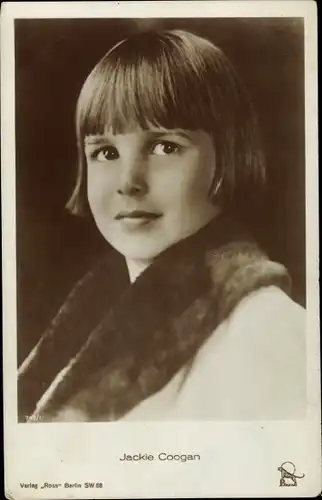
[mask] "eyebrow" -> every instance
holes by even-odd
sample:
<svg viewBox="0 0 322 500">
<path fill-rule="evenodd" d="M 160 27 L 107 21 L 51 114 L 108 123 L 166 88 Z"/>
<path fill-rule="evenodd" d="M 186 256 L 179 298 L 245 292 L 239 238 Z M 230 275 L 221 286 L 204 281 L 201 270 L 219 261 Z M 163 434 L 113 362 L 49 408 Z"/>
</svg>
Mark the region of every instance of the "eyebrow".
<svg viewBox="0 0 322 500">
<path fill-rule="evenodd" d="M 93 145 L 100 144 L 104 142 L 108 142 L 109 140 L 110 139 L 106 136 L 102 135 L 92 135 L 90 136 L 85 136 L 84 140 L 84 144 L 87 145 Z"/>
<path fill-rule="evenodd" d="M 148 133 L 157 138 L 165 135 L 170 136 L 178 136 L 182 137 L 191 141 L 191 138 L 189 134 L 183 130 L 179 129 L 172 129 L 166 130 L 147 130 Z M 101 144 L 105 142 L 108 142 L 116 136 L 108 134 L 104 135 L 98 134 L 94 135 L 85 136 L 84 141 L 84 145 L 94 145 Z"/>
</svg>

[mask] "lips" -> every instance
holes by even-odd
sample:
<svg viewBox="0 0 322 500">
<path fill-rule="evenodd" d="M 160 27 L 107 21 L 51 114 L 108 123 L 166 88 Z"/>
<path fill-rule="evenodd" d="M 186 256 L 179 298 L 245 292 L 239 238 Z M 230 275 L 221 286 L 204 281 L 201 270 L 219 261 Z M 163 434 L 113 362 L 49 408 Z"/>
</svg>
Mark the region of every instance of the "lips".
<svg viewBox="0 0 322 500">
<path fill-rule="evenodd" d="M 161 214 L 139 210 L 134 210 L 136 211 L 127 211 L 119 212 L 115 217 L 116 220 L 129 219 L 134 219 L 153 220 L 161 217 Z"/>
</svg>

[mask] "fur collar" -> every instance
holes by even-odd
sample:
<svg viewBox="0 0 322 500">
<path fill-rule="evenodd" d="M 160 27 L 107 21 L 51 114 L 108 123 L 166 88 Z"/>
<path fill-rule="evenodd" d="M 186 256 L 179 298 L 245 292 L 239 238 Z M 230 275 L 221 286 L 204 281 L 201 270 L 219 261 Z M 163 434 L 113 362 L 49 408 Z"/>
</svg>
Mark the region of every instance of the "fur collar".
<svg viewBox="0 0 322 500">
<path fill-rule="evenodd" d="M 180 242 L 161 254 L 149 268 L 132 284 L 120 285 L 116 263 L 120 258 L 113 254 L 104 259 L 77 284 L 56 317 L 35 348 L 19 370 L 18 394 L 20 415 L 33 414 L 48 420 L 52 419 L 62 406 L 68 402 L 88 415 L 88 420 L 99 420 L 103 414 L 106 420 L 117 420 L 136 405 L 165 386 L 179 369 L 191 361 L 201 345 L 247 294 L 263 286 L 274 284 L 288 291 L 289 287 L 289 278 L 284 266 L 269 260 L 252 239 L 224 213 L 193 236 Z"/>
</svg>

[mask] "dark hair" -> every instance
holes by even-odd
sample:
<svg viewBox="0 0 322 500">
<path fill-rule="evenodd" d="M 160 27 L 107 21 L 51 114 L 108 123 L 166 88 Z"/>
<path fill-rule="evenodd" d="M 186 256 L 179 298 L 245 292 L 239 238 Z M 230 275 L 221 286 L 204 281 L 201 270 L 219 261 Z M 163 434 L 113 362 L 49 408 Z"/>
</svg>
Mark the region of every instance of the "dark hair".
<svg viewBox="0 0 322 500">
<path fill-rule="evenodd" d="M 107 127 L 112 133 L 121 133 L 138 125 L 145 129 L 152 125 L 170 129 L 177 128 L 194 130 L 201 129 L 209 133 L 215 142 L 216 164 L 211 194 L 216 196 L 222 204 L 228 204 L 234 197 L 239 185 L 250 183 L 254 186 L 262 183 L 265 177 L 265 166 L 259 142 L 257 121 L 247 92 L 224 53 L 210 41 L 189 32 L 175 30 L 139 32 L 118 43 L 101 59 L 88 76 L 79 95 L 76 114 L 76 128 L 78 147 L 78 168 L 76 185 L 67 206 L 72 213 L 81 214 L 87 206 L 84 137 L 91 134 L 103 134 Z"/>
</svg>

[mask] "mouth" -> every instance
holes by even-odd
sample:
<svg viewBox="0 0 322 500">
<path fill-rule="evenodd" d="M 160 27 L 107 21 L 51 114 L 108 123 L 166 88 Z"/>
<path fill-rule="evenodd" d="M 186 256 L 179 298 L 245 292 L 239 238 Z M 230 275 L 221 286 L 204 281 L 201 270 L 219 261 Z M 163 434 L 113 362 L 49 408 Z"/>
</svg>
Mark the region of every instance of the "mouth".
<svg viewBox="0 0 322 500">
<path fill-rule="evenodd" d="M 115 217 L 116 220 L 134 220 L 149 221 L 157 219 L 162 216 L 160 215 L 162 214 L 150 212 L 138 210 L 134 210 L 136 211 L 127 211 L 119 212 Z"/>
</svg>

